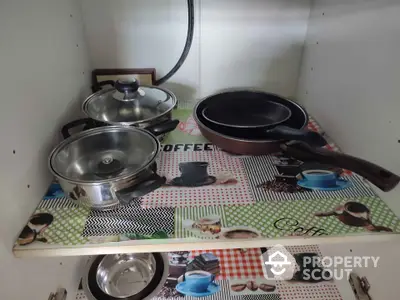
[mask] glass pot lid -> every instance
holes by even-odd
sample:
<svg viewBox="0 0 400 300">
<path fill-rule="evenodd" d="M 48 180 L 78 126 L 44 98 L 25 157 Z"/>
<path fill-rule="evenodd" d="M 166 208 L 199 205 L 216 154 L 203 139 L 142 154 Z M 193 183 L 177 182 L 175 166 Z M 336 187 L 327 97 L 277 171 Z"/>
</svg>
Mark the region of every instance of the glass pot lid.
<svg viewBox="0 0 400 300">
<path fill-rule="evenodd" d="M 175 95 L 170 91 L 154 86 L 140 86 L 136 80 L 117 80 L 114 88 L 103 89 L 88 97 L 83 104 L 82 109 L 90 118 L 110 124 L 121 125 L 133 125 L 144 122 L 149 122 L 170 112 L 175 106 L 177 102 Z"/>
<path fill-rule="evenodd" d="M 154 160 L 160 148 L 157 138 L 148 132 L 134 127 L 105 126 L 89 130 L 76 134 L 64 141 L 53 150 L 49 160 L 49 165 L 52 172 L 57 176 L 72 182 L 81 183 L 94 183 L 107 182 L 127 178 L 135 175 L 150 165 Z"/>
</svg>

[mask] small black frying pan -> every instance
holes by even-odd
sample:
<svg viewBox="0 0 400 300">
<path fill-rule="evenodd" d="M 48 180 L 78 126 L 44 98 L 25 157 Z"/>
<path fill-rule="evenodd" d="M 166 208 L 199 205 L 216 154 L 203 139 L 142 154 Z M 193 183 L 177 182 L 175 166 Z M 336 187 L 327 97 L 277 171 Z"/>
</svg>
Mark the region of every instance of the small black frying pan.
<svg viewBox="0 0 400 300">
<path fill-rule="evenodd" d="M 319 133 L 287 126 L 284 124 L 292 117 L 292 110 L 285 104 L 274 101 L 277 96 L 264 93 L 235 91 L 223 93 L 213 96 L 213 101 L 206 105 L 201 112 L 204 119 L 213 124 L 225 130 L 234 131 L 244 137 L 252 138 L 253 137 L 262 137 L 266 139 L 281 139 L 302 141 L 314 146 L 322 146 L 326 145 L 326 141 Z"/>
<path fill-rule="evenodd" d="M 283 123 L 291 117 L 292 113 L 288 107 L 280 103 L 270 101 L 266 98 L 263 102 L 256 98 L 248 98 L 244 99 L 236 98 L 222 98 L 222 97 L 205 107 L 202 113 L 205 119 L 211 122 L 221 126 L 229 127 L 233 129 L 268 129 Z"/>
</svg>

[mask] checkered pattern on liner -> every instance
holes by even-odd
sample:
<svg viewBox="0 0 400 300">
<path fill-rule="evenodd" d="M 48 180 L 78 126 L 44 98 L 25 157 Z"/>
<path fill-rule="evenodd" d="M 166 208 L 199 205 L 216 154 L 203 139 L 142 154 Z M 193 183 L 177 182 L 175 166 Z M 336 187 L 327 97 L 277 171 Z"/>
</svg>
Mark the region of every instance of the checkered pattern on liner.
<svg viewBox="0 0 400 300">
<path fill-rule="evenodd" d="M 261 257 L 261 250 L 258 248 L 252 248 L 248 249 L 244 252 L 239 249 L 210 250 L 192 251 L 190 258 L 192 259 L 200 254 L 209 252 L 214 254 L 219 260 L 221 270 L 218 279 L 235 278 L 252 278 L 263 277 L 263 269 Z"/>
<path fill-rule="evenodd" d="M 223 184 L 217 182 L 211 185 L 198 187 L 184 187 L 168 186 L 160 188 L 150 194 L 142 198 L 142 207 L 185 207 L 215 205 L 246 204 L 255 202 L 250 191 L 247 176 L 242 162 L 240 158 L 232 156 L 222 151 L 190 151 L 186 152 L 161 152 L 158 165 L 158 173 L 165 176 L 170 180 L 181 175 L 179 168 L 179 163 L 184 162 L 209 162 L 208 173 L 211 176 L 216 176 L 218 180 L 220 174 L 230 174 L 229 177 L 236 180 L 236 183 Z"/>
<path fill-rule="evenodd" d="M 277 282 L 277 291 L 281 294 L 281 299 L 288 300 L 323 300 L 327 299 L 332 300 L 341 300 L 343 299 L 340 294 L 339 291 L 335 285 L 317 283 L 294 285 L 296 284 L 284 285 L 281 284 L 285 281 Z"/>
<path fill-rule="evenodd" d="M 319 133 L 325 137 L 327 139 L 328 143 L 325 147 L 327 149 L 333 151 L 340 151 L 340 149 L 336 146 L 334 142 L 330 140 L 331 139 L 327 136 L 325 136 L 325 132 L 317 122 L 317 121 L 310 117 L 308 125 L 308 129 Z"/>
<path fill-rule="evenodd" d="M 317 132 L 323 135 L 325 133 L 318 123 L 311 117 L 310 116 L 309 121 L 308 126 L 307 126 L 309 130 Z"/>
</svg>

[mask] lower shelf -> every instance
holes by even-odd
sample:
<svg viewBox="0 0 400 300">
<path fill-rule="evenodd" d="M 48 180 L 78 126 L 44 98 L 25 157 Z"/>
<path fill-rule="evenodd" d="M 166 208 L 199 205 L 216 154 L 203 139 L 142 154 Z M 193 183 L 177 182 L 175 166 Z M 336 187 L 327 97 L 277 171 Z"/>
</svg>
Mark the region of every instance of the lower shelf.
<svg viewBox="0 0 400 300">
<path fill-rule="evenodd" d="M 337 243 L 348 241 L 379 241 L 397 239 L 400 231 L 400 220 L 361 177 L 349 171 L 313 163 L 306 163 L 278 154 L 253 157 L 232 155 L 210 144 L 200 135 L 189 110 L 179 110 L 174 112 L 181 122 L 177 130 L 171 133 L 164 142 L 158 161 L 158 173 L 168 178 L 167 184 L 154 192 L 128 205 L 109 211 L 96 211 L 81 207 L 65 197 L 55 184 L 41 202 L 20 235 L 13 249 L 15 256 L 45 256 L 82 255 L 204 249 L 250 248 L 274 245 L 278 243 L 285 245 Z M 322 169 L 339 175 L 335 189 L 312 189 L 299 179 L 298 174 L 306 170 Z M 200 162 L 207 167 L 208 176 L 194 184 L 185 184 L 185 178 L 181 172 L 180 163 Z M 308 128 L 322 133 L 322 128 L 312 119 Z M 329 142 L 327 148 L 338 152 L 338 147 L 326 137 Z"/>
<path fill-rule="evenodd" d="M 324 299 L 338 300 L 343 299 L 338 288 L 337 284 L 334 279 L 318 282 L 314 282 L 295 280 L 283 280 L 267 279 L 265 276 L 266 269 L 261 255 L 266 254 L 267 248 L 254 248 L 243 250 L 236 249 L 195 251 L 185 252 L 186 251 L 167 253 L 170 261 L 169 270 L 169 277 L 154 300 L 169 299 L 193 299 L 199 298 L 179 293 L 176 288 L 177 284 L 183 281 L 183 276 L 187 271 L 196 270 L 205 270 L 216 275 L 216 284 L 220 287 L 213 295 L 211 290 L 203 295 L 207 298 L 221 300 L 234 298 L 236 300 L 256 300 L 305 299 L 309 300 Z M 285 249 L 294 261 L 298 260 L 299 254 L 307 253 L 322 257 L 321 249 L 315 245 L 307 245 L 305 246 L 298 246 L 286 247 Z M 76 295 L 76 300 L 88 300 L 81 286 Z M 208 264 L 203 265 L 201 257 L 205 253 L 214 260 Z M 293 273 L 298 274 L 299 268 L 298 264 Z"/>
</svg>

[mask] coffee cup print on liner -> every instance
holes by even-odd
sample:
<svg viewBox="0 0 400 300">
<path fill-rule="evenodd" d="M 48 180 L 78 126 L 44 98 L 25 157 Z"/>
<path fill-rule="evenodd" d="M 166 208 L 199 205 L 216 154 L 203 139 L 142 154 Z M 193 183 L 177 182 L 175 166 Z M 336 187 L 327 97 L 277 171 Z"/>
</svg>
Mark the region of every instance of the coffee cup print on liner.
<svg viewBox="0 0 400 300">
<path fill-rule="evenodd" d="M 224 228 L 221 233 L 220 236 L 221 239 L 245 239 L 258 238 L 262 236 L 261 232 L 253 228 L 243 226 L 243 227 Z"/>
<path fill-rule="evenodd" d="M 220 286 L 214 282 L 215 276 L 209 272 L 196 270 L 197 271 L 192 271 L 186 272 L 183 277 L 183 281 L 176 285 L 176 290 L 180 293 L 188 296 L 199 297 L 205 297 L 210 296 L 220 291 Z"/>
<path fill-rule="evenodd" d="M 306 170 L 301 172 L 298 176 L 299 179 L 297 183 L 300 186 L 304 188 L 315 190 L 330 191 L 341 190 L 349 187 L 351 184 L 348 180 L 342 179 L 336 172 L 329 170 L 316 169 L 314 170 Z"/>
<path fill-rule="evenodd" d="M 186 272 L 184 276 L 184 282 L 186 282 L 186 289 L 192 292 L 200 293 L 205 292 L 206 292 L 210 284 L 215 280 L 215 276 L 208 272 L 200 270 L 198 270 L 194 271 Z"/>
<path fill-rule="evenodd" d="M 220 216 L 214 215 L 209 215 L 211 216 L 207 216 L 203 217 L 196 221 L 190 220 L 184 220 L 183 223 L 184 228 L 195 233 L 197 233 L 200 235 L 216 236 L 217 235 L 221 232 L 222 227 L 221 220 Z"/>
<path fill-rule="evenodd" d="M 214 184 L 216 181 L 216 177 L 208 174 L 208 170 L 209 162 L 184 162 L 179 164 L 179 170 L 181 174 L 180 176 L 173 179 L 168 184 L 172 186 L 185 187 L 198 187 L 210 185 Z"/>
<path fill-rule="evenodd" d="M 39 213 L 32 216 L 31 217 L 28 223 L 21 232 L 17 241 L 18 245 L 23 246 L 33 243 L 35 241 L 46 243 L 47 239 L 43 235 L 48 227 L 52 224 L 54 218 L 52 214 L 46 213 Z"/>
<path fill-rule="evenodd" d="M 316 212 L 314 215 L 317 217 L 327 217 L 334 216 L 341 222 L 346 225 L 350 226 L 359 227 L 363 227 L 369 231 L 379 232 L 382 231 L 390 232 L 394 231 L 390 228 L 373 224 L 371 218 L 371 213 L 368 207 L 361 203 L 357 202 L 349 201 L 344 204 L 337 207 L 334 210 L 326 212 Z"/>
</svg>

